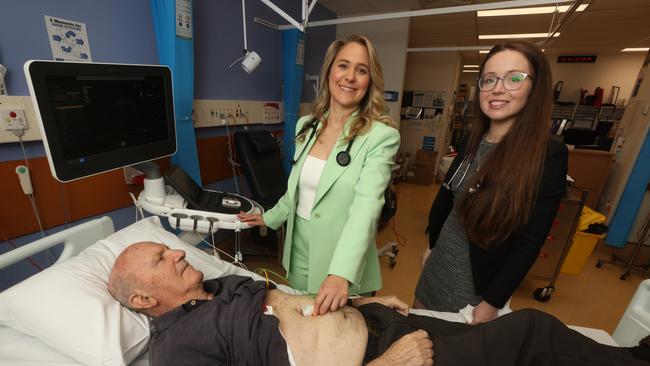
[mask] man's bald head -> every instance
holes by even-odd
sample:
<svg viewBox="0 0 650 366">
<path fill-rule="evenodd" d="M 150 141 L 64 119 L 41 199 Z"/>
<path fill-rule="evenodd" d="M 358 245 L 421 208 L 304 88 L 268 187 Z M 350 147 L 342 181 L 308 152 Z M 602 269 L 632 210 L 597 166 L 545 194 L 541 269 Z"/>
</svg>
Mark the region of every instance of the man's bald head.
<svg viewBox="0 0 650 366">
<path fill-rule="evenodd" d="M 139 242 L 129 246 L 117 257 L 109 277 L 108 288 L 111 295 L 127 308 L 144 313 L 151 316 L 157 316 L 182 304 L 190 299 L 199 298 L 204 294 L 202 286 L 203 274 L 195 269 L 185 261 L 185 252 L 181 250 L 173 250 L 162 244 L 151 242 Z"/>
</svg>

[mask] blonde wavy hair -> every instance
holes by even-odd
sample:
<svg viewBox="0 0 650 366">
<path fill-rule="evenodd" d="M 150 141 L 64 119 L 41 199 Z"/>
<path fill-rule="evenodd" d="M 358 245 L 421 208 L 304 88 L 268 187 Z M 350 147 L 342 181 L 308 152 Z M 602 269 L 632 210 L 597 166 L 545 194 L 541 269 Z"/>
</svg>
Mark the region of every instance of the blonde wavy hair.
<svg viewBox="0 0 650 366">
<path fill-rule="evenodd" d="M 358 107 L 359 112 L 356 120 L 352 122 L 349 135 L 345 139 L 348 141 L 359 135 L 366 133 L 370 128 L 374 119 L 394 128 L 397 128 L 390 116 L 385 113 L 386 108 L 383 95 L 384 89 L 384 82 L 381 67 L 374 47 L 369 39 L 362 35 L 353 35 L 346 38 L 334 41 L 329 47 L 325 56 L 320 73 L 319 93 L 312 106 L 312 115 L 322 123 L 324 128 L 328 125 L 324 114 L 329 110 L 331 95 L 329 89 L 328 82 L 330 71 L 336 57 L 342 48 L 348 44 L 352 43 L 356 43 L 365 47 L 368 52 L 370 82 L 366 94 L 362 99 Z M 303 131 L 303 133 L 297 136 L 297 140 L 303 141 L 307 131 Z"/>
</svg>

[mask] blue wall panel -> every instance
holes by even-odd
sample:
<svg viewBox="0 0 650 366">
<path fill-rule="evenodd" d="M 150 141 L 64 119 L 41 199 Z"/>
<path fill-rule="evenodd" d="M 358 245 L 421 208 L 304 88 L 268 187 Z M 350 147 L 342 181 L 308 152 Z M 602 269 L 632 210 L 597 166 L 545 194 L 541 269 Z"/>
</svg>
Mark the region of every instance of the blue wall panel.
<svg viewBox="0 0 650 366">
<path fill-rule="evenodd" d="M 262 64 L 251 74 L 246 74 L 238 64 L 231 69 L 227 67 L 237 58 L 242 56 L 243 40 L 241 1 L 229 1 L 227 7 L 223 1 L 205 0 L 194 0 L 195 36 L 195 99 L 263 100 L 282 101 L 282 81 L 281 32 L 253 22 L 255 17 L 261 18 L 275 24 L 281 25 L 289 23 L 259 1 L 246 1 L 248 48 L 262 56 Z M 305 73 L 315 74 L 319 72 L 323 56 L 327 47 L 336 37 L 336 26 L 328 26 L 309 29 L 306 35 L 305 64 Z M 299 0 L 277 0 L 273 2 L 297 20 L 300 16 Z M 318 5 L 314 9 L 310 18 L 314 20 L 336 18 L 335 14 Z M 304 95 L 304 100 L 310 101 L 314 98 L 313 91 Z"/>
<path fill-rule="evenodd" d="M 151 11 L 149 0 L 113 0 L 109 1 L 67 0 L 52 1 L 48 0 L 30 0 L 26 1 L 0 0 L 2 19 L 0 23 L 0 62 L 8 68 L 7 87 L 10 95 L 29 95 L 22 69 L 24 61 L 31 59 L 40 59 L 51 60 L 52 56 L 45 26 L 45 15 L 86 23 L 93 61 L 100 62 L 112 62 L 158 64 L 155 37 L 153 31 Z"/>
<path fill-rule="evenodd" d="M 620 200 L 610 224 L 610 228 L 605 241 L 612 246 L 623 247 L 627 244 L 627 240 L 634 225 L 637 214 L 643 200 L 644 195 L 650 182 L 650 134 L 647 134 L 627 182 Z"/>
</svg>

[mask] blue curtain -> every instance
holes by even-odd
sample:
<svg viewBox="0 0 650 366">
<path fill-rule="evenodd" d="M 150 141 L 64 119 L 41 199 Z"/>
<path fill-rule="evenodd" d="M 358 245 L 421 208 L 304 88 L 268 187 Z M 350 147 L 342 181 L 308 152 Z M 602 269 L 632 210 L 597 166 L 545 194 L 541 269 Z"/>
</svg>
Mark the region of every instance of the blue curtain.
<svg viewBox="0 0 650 366">
<path fill-rule="evenodd" d="M 290 162 L 293 156 L 294 146 L 295 126 L 298 119 L 299 107 L 301 97 L 304 73 L 304 64 L 297 64 L 296 61 L 299 43 L 304 44 L 304 36 L 302 32 L 294 28 L 286 30 L 282 31 L 282 56 L 284 112 L 285 128 L 284 135 L 285 159 L 283 163 L 287 176 L 292 166 Z"/>
<path fill-rule="evenodd" d="M 609 232 L 605 241 L 608 244 L 619 247 L 623 247 L 627 244 L 627 240 L 635 222 L 636 216 L 642 203 L 647 186 L 650 181 L 650 134 L 647 134 L 625 187 L 622 195 L 610 224 Z"/>
<path fill-rule="evenodd" d="M 202 185 L 199 166 L 195 133 L 192 120 L 193 82 L 194 61 L 193 40 L 176 37 L 176 0 L 151 0 L 152 13 L 160 64 L 167 65 L 171 68 L 173 77 L 174 106 L 175 110 L 178 151 L 172 158 L 172 163 L 180 165 L 198 184 Z"/>
</svg>

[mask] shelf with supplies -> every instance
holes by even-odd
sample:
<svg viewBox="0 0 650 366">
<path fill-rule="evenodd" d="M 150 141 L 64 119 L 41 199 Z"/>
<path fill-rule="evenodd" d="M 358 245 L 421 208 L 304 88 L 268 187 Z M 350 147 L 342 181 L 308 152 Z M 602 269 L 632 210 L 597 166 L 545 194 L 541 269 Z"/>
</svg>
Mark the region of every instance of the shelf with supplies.
<svg viewBox="0 0 650 366">
<path fill-rule="evenodd" d="M 608 106 L 610 105 L 602 106 L 568 105 L 558 104 L 554 104 L 552 112 L 552 120 L 565 120 L 570 121 L 570 126 L 566 129 L 572 129 L 595 130 L 599 122 L 615 122 L 621 119 L 625 110 L 625 107 Z"/>
</svg>

